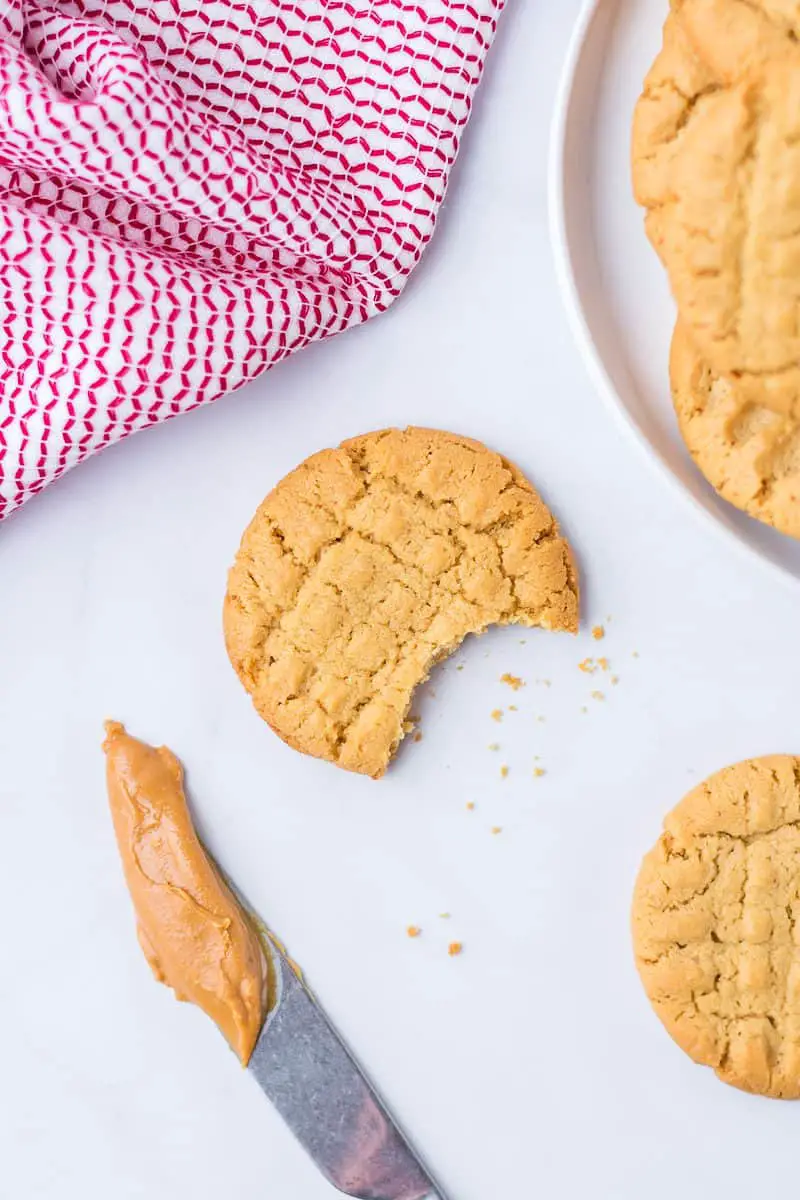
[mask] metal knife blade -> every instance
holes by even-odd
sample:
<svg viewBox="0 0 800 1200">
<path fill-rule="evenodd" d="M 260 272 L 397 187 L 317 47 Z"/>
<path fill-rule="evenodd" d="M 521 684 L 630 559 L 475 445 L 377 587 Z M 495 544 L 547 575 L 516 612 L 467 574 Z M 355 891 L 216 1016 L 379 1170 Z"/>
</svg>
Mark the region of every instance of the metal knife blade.
<svg viewBox="0 0 800 1200">
<path fill-rule="evenodd" d="M 247 1067 L 323 1175 L 340 1191 L 359 1200 L 445 1200 L 444 1194 L 438 1190 L 355 1061 L 285 956 L 274 945 L 270 953 L 275 970 L 275 999 Z"/>
</svg>

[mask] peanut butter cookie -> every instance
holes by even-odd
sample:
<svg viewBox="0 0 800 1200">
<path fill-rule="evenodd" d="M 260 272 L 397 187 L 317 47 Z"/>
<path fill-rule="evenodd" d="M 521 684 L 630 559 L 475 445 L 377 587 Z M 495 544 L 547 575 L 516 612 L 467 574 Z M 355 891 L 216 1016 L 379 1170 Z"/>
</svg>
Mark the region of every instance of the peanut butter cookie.
<svg viewBox="0 0 800 1200">
<path fill-rule="evenodd" d="M 800 297 L 800 57 L 800 52 L 760 68 L 732 87 L 714 94 L 687 128 L 671 164 L 672 199 L 660 210 L 661 250 L 682 320 L 689 326 L 693 340 L 716 372 L 742 376 L 752 398 L 763 395 L 764 402 L 783 410 L 795 397 L 800 359 L 800 326 L 796 320 Z"/>
<path fill-rule="evenodd" d="M 747 71 L 784 54 L 792 48 L 800 31 L 800 3 L 796 0 L 672 0 L 672 9 L 698 56 L 721 84 L 729 85 L 741 79 Z"/>
<path fill-rule="evenodd" d="M 662 47 L 645 79 L 642 93 L 634 109 L 631 149 L 632 175 L 635 200 L 647 210 L 645 225 L 649 238 L 660 255 L 662 239 L 660 228 L 663 206 L 675 198 L 672 164 L 692 123 L 702 115 L 710 97 L 742 79 L 750 71 L 793 50 L 795 30 L 787 14 L 767 13 L 767 0 L 761 6 L 754 0 L 674 0 L 663 30 Z M 799 12 L 797 0 L 783 4 L 774 5 Z"/>
<path fill-rule="evenodd" d="M 800 338 L 794 317 L 800 291 L 796 259 L 800 258 L 800 152 L 796 137 L 800 91 L 800 4 L 795 0 L 675 0 L 665 26 L 663 47 L 647 77 L 633 120 L 632 171 L 636 200 L 646 208 L 645 230 L 667 269 L 682 320 L 710 367 L 719 375 L 736 376 L 743 396 L 778 411 L 800 415 Z"/>
<path fill-rule="evenodd" d="M 703 475 L 724 499 L 755 518 L 792 537 L 800 538 L 800 425 L 797 420 L 749 399 L 736 379 L 716 375 L 697 352 L 684 326 L 679 321 L 673 337 L 670 364 L 670 372 L 673 401 L 681 432 L 690 454 Z"/>
<path fill-rule="evenodd" d="M 659 254 L 662 237 L 659 227 L 659 215 L 662 207 L 671 197 L 671 162 L 680 145 L 684 130 L 692 113 L 703 106 L 709 96 L 719 88 L 719 79 L 696 51 L 678 17 L 670 13 L 664 26 L 662 47 L 645 79 L 642 93 L 634 110 L 631 146 L 631 164 L 634 195 L 637 202 L 646 209 L 645 226 L 649 239 Z"/>
<path fill-rule="evenodd" d="M 353 771 L 379 778 L 404 735 L 412 693 L 434 665 L 468 635 L 500 622 L 575 632 L 578 621 L 578 586 L 571 551 L 549 510 L 517 468 L 478 442 L 437 431 L 413 428 L 372 433 L 312 456 L 284 478 L 264 500 L 246 531 L 230 575 L 224 609 L 224 629 L 229 657 L 258 712 L 290 746 Z"/>
<path fill-rule="evenodd" d="M 667 20 L 662 51 L 648 76 L 635 112 L 632 149 L 634 187 L 637 200 L 647 208 L 646 230 L 667 269 L 678 308 L 696 346 L 715 373 L 737 376 L 748 398 L 778 411 L 796 414 L 800 384 L 800 326 L 795 318 L 800 298 L 800 50 L 788 15 L 798 5 L 756 4 L 739 0 L 682 0 Z"/>
<path fill-rule="evenodd" d="M 642 863 L 633 898 L 632 927 L 636 962 L 647 996 L 670 1035 L 695 1062 L 712 1067 L 721 1080 L 747 1091 L 778 1098 L 800 1098 L 800 771 L 800 758 L 774 756 L 751 760 L 723 769 L 698 786 L 667 816 L 661 837 Z"/>
</svg>

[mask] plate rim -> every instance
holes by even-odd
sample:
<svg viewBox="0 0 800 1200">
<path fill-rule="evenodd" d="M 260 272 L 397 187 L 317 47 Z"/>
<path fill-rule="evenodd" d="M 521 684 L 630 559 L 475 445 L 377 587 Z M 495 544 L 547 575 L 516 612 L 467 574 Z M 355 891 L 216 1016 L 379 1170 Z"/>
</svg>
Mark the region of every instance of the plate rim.
<svg viewBox="0 0 800 1200">
<path fill-rule="evenodd" d="M 571 104 L 577 75 L 594 19 L 601 6 L 612 0 L 583 0 L 569 43 L 557 88 L 555 106 L 551 122 L 548 161 L 547 199 L 549 232 L 559 291 L 573 338 L 593 385 L 617 423 L 657 473 L 694 513 L 696 518 L 720 539 L 751 561 L 755 560 L 785 586 L 800 587 L 800 576 L 752 544 L 720 519 L 693 494 L 658 452 L 633 417 L 614 384 L 589 327 L 574 267 L 566 210 L 566 145 Z"/>
</svg>

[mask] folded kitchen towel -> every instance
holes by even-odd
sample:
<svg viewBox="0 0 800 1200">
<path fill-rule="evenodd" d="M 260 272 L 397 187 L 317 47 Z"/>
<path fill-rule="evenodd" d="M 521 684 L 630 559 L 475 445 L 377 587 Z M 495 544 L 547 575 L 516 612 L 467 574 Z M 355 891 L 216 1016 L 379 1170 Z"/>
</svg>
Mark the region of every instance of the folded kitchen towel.
<svg viewBox="0 0 800 1200">
<path fill-rule="evenodd" d="M 308 342 L 364 321 L 387 307 L 400 291 L 430 236 L 503 0 L 27 0 L 0 0 L 0 519 L 84 457 L 124 436 L 230 392 Z"/>
</svg>

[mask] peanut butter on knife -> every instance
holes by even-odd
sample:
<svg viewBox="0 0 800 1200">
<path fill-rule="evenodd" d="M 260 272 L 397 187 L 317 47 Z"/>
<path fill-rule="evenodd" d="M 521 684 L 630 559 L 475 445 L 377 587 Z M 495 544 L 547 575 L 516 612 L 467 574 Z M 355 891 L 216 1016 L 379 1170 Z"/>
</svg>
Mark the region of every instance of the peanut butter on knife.
<svg viewBox="0 0 800 1200">
<path fill-rule="evenodd" d="M 108 721 L 104 746 L 107 762 L 107 786 L 115 832 L 137 920 L 139 942 L 156 979 L 172 988 L 177 998 L 197 1004 L 216 1023 L 244 1065 L 249 1061 L 267 1011 L 268 991 L 267 965 L 258 933 L 204 849 L 193 826 L 183 787 L 181 762 L 165 747 L 155 748 L 128 735 L 120 723 Z"/>
</svg>

